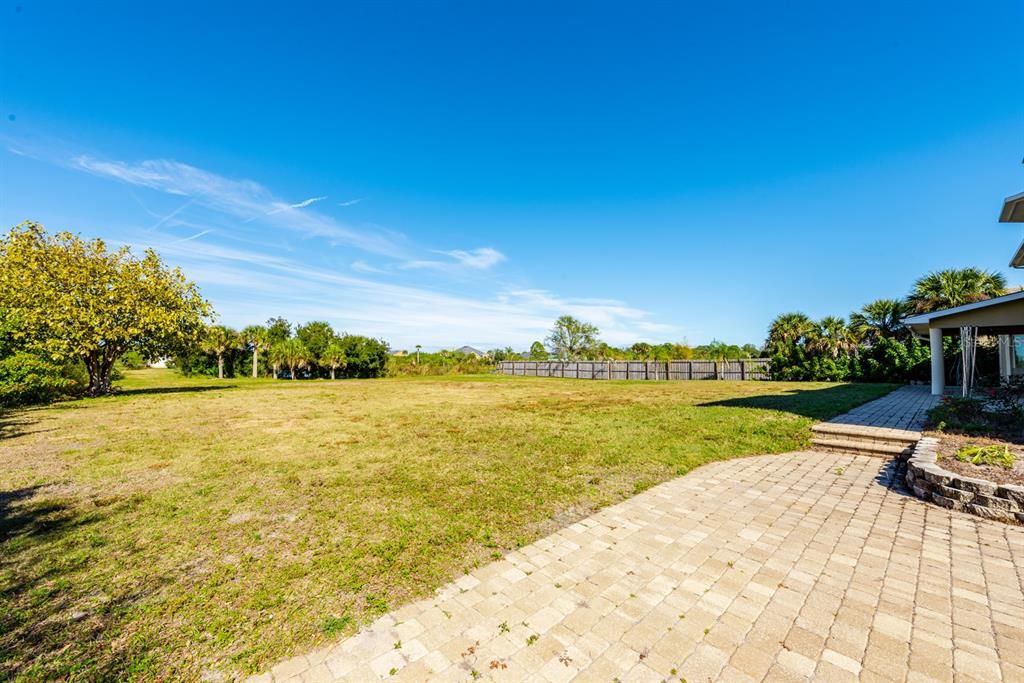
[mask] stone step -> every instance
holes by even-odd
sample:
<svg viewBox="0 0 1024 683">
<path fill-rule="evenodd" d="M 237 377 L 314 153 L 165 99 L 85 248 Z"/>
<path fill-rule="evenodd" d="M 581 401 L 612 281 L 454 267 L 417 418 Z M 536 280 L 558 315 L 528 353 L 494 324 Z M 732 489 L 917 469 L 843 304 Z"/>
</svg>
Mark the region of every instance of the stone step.
<svg viewBox="0 0 1024 683">
<path fill-rule="evenodd" d="M 900 443 L 888 443 L 872 440 L 843 439 L 835 438 L 813 437 L 811 442 L 816 450 L 883 457 L 898 456 L 908 453 L 912 450 L 912 446 Z"/>
<path fill-rule="evenodd" d="M 818 423 L 811 427 L 812 432 L 825 438 L 842 440 L 875 441 L 892 444 L 901 444 L 905 446 L 913 446 L 921 437 L 920 432 L 899 429 L 871 427 L 838 423 Z"/>
</svg>

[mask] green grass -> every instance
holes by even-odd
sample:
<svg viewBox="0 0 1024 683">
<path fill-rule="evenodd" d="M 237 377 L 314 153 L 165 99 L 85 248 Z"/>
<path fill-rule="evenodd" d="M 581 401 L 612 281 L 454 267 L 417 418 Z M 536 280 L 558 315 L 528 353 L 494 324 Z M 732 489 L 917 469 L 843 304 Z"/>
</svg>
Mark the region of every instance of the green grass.
<svg viewBox="0 0 1024 683">
<path fill-rule="evenodd" d="M 197 679 L 205 673 L 239 674 L 261 670 L 278 660 L 351 633 L 374 616 L 420 596 L 462 573 L 593 511 L 713 460 L 798 449 L 807 445 L 810 424 L 890 391 L 892 386 L 721 382 L 609 382 L 499 377 L 455 377 L 360 381 L 215 380 L 182 378 L 169 371 L 128 372 L 121 395 L 18 412 L 0 418 L 0 678 L 98 680 Z"/>
</svg>

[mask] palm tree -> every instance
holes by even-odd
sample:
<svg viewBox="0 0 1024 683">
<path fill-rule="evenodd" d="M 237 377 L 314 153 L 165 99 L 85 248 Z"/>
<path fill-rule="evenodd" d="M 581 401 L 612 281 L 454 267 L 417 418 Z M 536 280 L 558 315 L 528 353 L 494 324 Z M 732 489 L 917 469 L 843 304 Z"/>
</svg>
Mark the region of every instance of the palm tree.
<svg viewBox="0 0 1024 683">
<path fill-rule="evenodd" d="M 343 367 L 347 364 L 347 357 L 344 348 L 336 341 L 331 341 L 319 359 L 320 365 L 330 367 L 330 380 L 336 379 L 336 369 Z"/>
<path fill-rule="evenodd" d="M 867 341 L 872 342 L 880 338 L 894 337 L 906 332 L 906 328 L 902 324 L 902 319 L 908 315 L 910 311 L 907 303 L 894 299 L 878 299 L 863 306 L 860 311 L 850 314 L 850 328 Z"/>
<path fill-rule="evenodd" d="M 239 343 L 239 337 L 237 332 L 223 325 L 217 325 L 207 328 L 205 336 L 202 343 L 202 347 L 205 352 L 216 354 L 218 365 L 218 379 L 224 379 L 224 355 L 229 351 L 237 347 Z"/>
<path fill-rule="evenodd" d="M 1005 291 L 1007 284 L 1004 276 L 998 273 L 970 267 L 962 269 L 949 269 L 930 273 L 916 281 L 913 290 L 908 298 L 908 303 L 916 312 L 921 313 L 955 307 L 1002 295 Z"/>
<path fill-rule="evenodd" d="M 808 346 L 811 350 L 828 355 L 834 359 L 845 353 L 850 353 L 856 350 L 858 346 L 858 340 L 856 334 L 848 327 L 843 319 L 839 317 L 829 316 L 821 320 L 812 339 L 808 342 Z"/>
<path fill-rule="evenodd" d="M 770 326 L 766 343 L 766 350 L 770 353 L 792 348 L 814 336 L 816 325 L 809 317 L 802 313 L 795 312 L 778 315 Z"/>
<path fill-rule="evenodd" d="M 275 368 L 275 378 L 277 369 L 283 365 L 288 367 L 291 379 L 297 379 L 296 370 L 305 368 L 311 359 L 308 350 L 301 340 L 295 338 L 291 338 L 274 345 L 271 349 L 271 360 Z"/>
<path fill-rule="evenodd" d="M 252 350 L 252 376 L 255 380 L 258 376 L 258 355 L 261 350 L 268 350 L 270 345 L 269 340 L 269 333 L 266 327 L 256 325 L 252 325 L 243 329 L 241 335 L 246 344 L 250 346 Z"/>
</svg>

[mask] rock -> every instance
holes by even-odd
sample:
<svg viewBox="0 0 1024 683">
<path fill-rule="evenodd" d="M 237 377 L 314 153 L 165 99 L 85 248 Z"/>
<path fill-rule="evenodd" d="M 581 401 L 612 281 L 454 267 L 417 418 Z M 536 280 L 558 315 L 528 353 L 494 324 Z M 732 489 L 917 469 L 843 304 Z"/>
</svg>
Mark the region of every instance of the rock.
<svg viewBox="0 0 1024 683">
<path fill-rule="evenodd" d="M 1014 485 L 1000 485 L 997 491 L 997 495 L 1001 497 L 1006 498 L 1016 503 L 1019 507 L 1024 508 L 1024 486 Z"/>
<path fill-rule="evenodd" d="M 972 493 L 947 486 L 940 486 L 938 488 L 937 495 L 963 502 L 970 502 L 976 495 Z"/>
<path fill-rule="evenodd" d="M 921 499 L 927 501 L 931 499 L 931 494 L 930 490 L 921 485 L 915 484 L 912 488 L 915 495 L 916 496 Z"/>
<path fill-rule="evenodd" d="M 1013 513 L 1007 511 L 990 508 L 975 504 L 970 503 L 966 505 L 969 512 L 980 517 L 992 520 L 1007 522 L 1012 522 L 1016 519 Z"/>
<path fill-rule="evenodd" d="M 932 497 L 932 502 L 941 507 L 958 511 L 964 510 L 965 504 L 959 500 L 954 499 L 943 496 L 934 493 Z"/>
<path fill-rule="evenodd" d="M 936 466 L 933 465 L 923 470 L 925 480 L 933 484 L 940 485 L 948 485 L 952 482 L 954 475 Z"/>
<path fill-rule="evenodd" d="M 964 477 L 960 478 L 955 479 L 955 486 L 960 489 L 974 493 L 982 494 L 991 496 L 995 494 L 998 487 L 992 482 L 984 480 Z"/>
<path fill-rule="evenodd" d="M 976 494 L 974 498 L 973 502 L 991 509 L 1004 510 L 1010 512 L 1015 512 L 1020 510 L 1020 506 L 1015 502 L 1009 499 L 981 494 Z"/>
</svg>

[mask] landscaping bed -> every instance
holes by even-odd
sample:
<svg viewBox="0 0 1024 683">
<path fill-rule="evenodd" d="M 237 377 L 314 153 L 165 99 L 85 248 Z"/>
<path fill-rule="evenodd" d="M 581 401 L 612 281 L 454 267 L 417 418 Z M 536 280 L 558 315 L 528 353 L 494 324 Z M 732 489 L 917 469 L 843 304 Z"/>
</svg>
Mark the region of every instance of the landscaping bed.
<svg viewBox="0 0 1024 683">
<path fill-rule="evenodd" d="M 989 480 L 997 484 L 1009 484 L 1024 485 L 1024 444 L 996 438 L 930 432 L 927 434 L 939 437 L 938 464 L 945 469 L 969 477 Z M 985 453 L 981 453 L 982 462 L 974 465 L 969 459 L 978 457 L 973 449 L 980 448 L 994 448 L 994 452 L 1010 454 L 1009 467 L 999 464 L 985 464 Z"/>
</svg>

